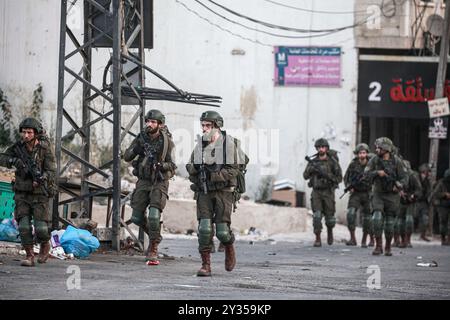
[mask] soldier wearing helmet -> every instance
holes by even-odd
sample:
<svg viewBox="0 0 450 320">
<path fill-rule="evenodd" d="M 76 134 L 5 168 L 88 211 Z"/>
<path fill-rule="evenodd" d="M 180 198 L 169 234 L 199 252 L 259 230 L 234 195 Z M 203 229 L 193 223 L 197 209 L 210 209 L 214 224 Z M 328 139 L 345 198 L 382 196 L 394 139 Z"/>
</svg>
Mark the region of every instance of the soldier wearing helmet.
<svg viewBox="0 0 450 320">
<path fill-rule="evenodd" d="M 211 252 L 214 234 L 224 246 L 225 256 L 225 267 L 226 271 L 232 271 L 236 263 L 234 243 L 234 236 L 231 229 L 231 217 L 234 201 L 234 192 L 237 186 L 237 179 L 239 172 L 239 162 L 235 161 L 234 155 L 236 151 L 234 139 L 221 129 L 225 125 L 222 117 L 217 111 L 207 111 L 202 113 L 200 120 L 203 136 L 199 140 L 186 167 L 189 174 L 189 178 L 192 183 L 191 188 L 195 193 L 197 208 L 198 232 L 198 247 L 202 262 L 202 267 L 197 271 L 197 276 L 211 276 Z"/>
<path fill-rule="evenodd" d="M 133 141 L 128 149 L 124 152 L 124 160 L 132 163 L 134 169 L 133 173 L 138 179 L 131 200 L 132 214 L 131 221 L 143 229 L 149 236 L 150 243 L 147 252 L 146 261 L 147 265 L 158 265 L 158 246 L 162 239 L 161 234 L 161 216 L 166 204 L 168 197 L 169 180 L 175 173 L 176 166 L 173 158 L 174 144 L 169 133 L 165 128 L 165 116 L 160 110 L 152 109 L 147 112 L 145 116 L 145 128 Z M 148 215 L 145 214 L 148 207 Z"/>
<path fill-rule="evenodd" d="M 428 242 L 431 240 L 427 238 L 426 234 L 429 222 L 429 199 L 432 191 L 430 179 L 429 177 L 430 173 L 430 167 L 428 163 L 425 163 L 419 166 L 419 177 L 422 189 L 421 193 L 417 200 L 416 215 L 417 216 L 420 233 L 420 239 L 424 241 Z"/>
<path fill-rule="evenodd" d="M 422 192 L 422 187 L 417 173 L 412 170 L 409 160 L 402 160 L 407 171 L 408 178 L 408 182 L 400 192 L 400 205 L 398 213 L 395 220 L 394 229 L 394 246 L 397 246 L 401 248 L 412 247 L 411 238 L 414 228 L 414 214 L 416 207 L 416 202 Z M 399 243 L 399 238 L 402 241 Z"/>
<path fill-rule="evenodd" d="M 21 261 L 21 265 L 31 267 L 35 265 L 33 248 L 34 242 L 32 231 L 33 227 L 31 221 L 33 221 L 35 234 L 38 243 L 40 243 L 40 250 L 38 260 L 39 263 L 45 263 L 49 257 L 50 245 L 49 243 L 50 237 L 48 226 L 50 220 L 49 205 L 49 199 L 53 196 L 55 189 L 54 185 L 56 168 L 54 155 L 49 140 L 44 137 L 44 130 L 40 122 L 34 118 L 25 118 L 19 125 L 21 140 L 8 147 L 5 153 L 0 155 L 0 165 L 16 169 L 15 174 L 15 179 L 13 185 L 15 205 L 14 216 L 18 223 L 21 242 L 26 252 L 26 258 Z"/>
<path fill-rule="evenodd" d="M 431 197 L 432 203 L 435 207 L 437 211 L 439 218 L 439 231 L 441 235 L 441 244 L 444 246 L 450 246 L 450 169 L 446 169 L 444 175 L 444 177 L 439 180 L 433 190 Z"/>
<path fill-rule="evenodd" d="M 336 223 L 335 212 L 335 191 L 342 179 L 342 171 L 334 151 L 330 150 L 329 142 L 322 138 L 315 141 L 315 146 L 317 153 L 313 159 L 306 157 L 308 163 L 304 171 L 303 176 L 305 180 L 310 180 L 308 186 L 313 188 L 311 195 L 311 204 L 313 212 L 313 223 L 314 233 L 316 237 L 314 244 L 315 247 L 321 247 L 321 241 L 322 219 L 324 215 L 327 228 L 327 242 L 329 245 L 333 244 L 333 229 Z"/>
<path fill-rule="evenodd" d="M 385 248 L 385 256 L 392 256 L 391 245 L 396 214 L 399 208 L 400 200 L 399 192 L 408 182 L 407 171 L 401 159 L 393 153 L 394 149 L 394 145 L 390 139 L 386 137 L 382 137 L 375 140 L 376 156 L 371 159 L 365 169 L 364 178 L 373 184 L 372 189 L 373 193 L 372 200 L 372 224 L 376 242 L 376 246 L 372 254 L 379 255 L 383 253 L 382 242 L 382 235 L 384 231 L 386 241 Z"/>
<path fill-rule="evenodd" d="M 350 195 L 347 210 L 347 224 L 350 234 L 350 240 L 345 243 L 350 246 L 357 246 L 355 234 L 357 211 L 359 209 L 363 217 L 363 236 L 361 242 L 361 247 L 366 248 L 367 246 L 367 236 L 370 236 L 369 247 L 374 245 L 371 220 L 370 199 L 370 191 L 371 187 L 370 183 L 363 179 L 364 172 L 369 160 L 369 146 L 364 143 L 360 143 L 355 148 L 354 153 L 356 157 L 352 160 L 347 169 L 344 176 L 344 183 L 347 191 L 349 189 Z"/>
</svg>

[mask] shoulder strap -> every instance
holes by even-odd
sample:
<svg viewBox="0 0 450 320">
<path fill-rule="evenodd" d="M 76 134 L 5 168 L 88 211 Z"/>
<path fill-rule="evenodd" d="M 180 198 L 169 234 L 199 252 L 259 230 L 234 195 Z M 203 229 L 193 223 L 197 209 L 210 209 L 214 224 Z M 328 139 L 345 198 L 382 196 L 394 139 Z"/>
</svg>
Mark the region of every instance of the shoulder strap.
<svg viewBox="0 0 450 320">
<path fill-rule="evenodd" d="M 162 131 L 160 131 L 163 137 L 163 150 L 161 155 L 160 162 L 164 161 L 166 157 L 169 145 L 169 138 L 166 132 Z"/>
</svg>

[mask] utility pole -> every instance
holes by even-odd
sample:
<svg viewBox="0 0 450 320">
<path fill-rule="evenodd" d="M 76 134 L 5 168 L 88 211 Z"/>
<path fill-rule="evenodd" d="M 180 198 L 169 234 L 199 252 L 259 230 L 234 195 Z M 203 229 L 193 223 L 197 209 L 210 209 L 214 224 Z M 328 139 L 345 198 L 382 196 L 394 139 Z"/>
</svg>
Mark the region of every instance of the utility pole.
<svg viewBox="0 0 450 320">
<path fill-rule="evenodd" d="M 440 53 L 438 69 L 436 82 L 435 99 L 443 98 L 444 94 L 444 85 L 446 78 L 447 64 L 449 48 L 450 32 L 450 3 L 447 2 L 445 9 L 444 24 L 444 29 L 441 41 Z M 439 149 L 439 139 L 433 138 L 430 142 L 429 163 L 431 167 L 430 178 L 432 186 L 435 183 L 437 174 L 437 168 Z M 429 228 L 430 234 L 433 234 L 433 218 L 434 214 L 433 206 L 431 206 L 429 212 Z"/>
<path fill-rule="evenodd" d="M 441 41 L 440 53 L 438 69 L 436 82 L 435 99 L 443 98 L 444 94 L 444 85 L 446 78 L 447 64 L 449 48 L 450 32 L 450 3 L 447 3 L 445 10 L 444 25 L 444 29 Z M 433 138 L 430 142 L 429 163 L 431 167 L 430 178 L 433 184 L 436 180 L 437 172 L 437 168 L 439 149 L 439 139 Z"/>
</svg>

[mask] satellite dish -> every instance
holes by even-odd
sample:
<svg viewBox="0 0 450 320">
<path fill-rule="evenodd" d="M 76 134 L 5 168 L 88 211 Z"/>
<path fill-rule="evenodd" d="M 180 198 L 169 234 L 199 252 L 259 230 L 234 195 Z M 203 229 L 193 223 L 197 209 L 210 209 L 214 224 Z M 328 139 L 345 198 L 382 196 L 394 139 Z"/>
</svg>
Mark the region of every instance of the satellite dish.
<svg viewBox="0 0 450 320">
<path fill-rule="evenodd" d="M 437 36 L 442 36 L 443 32 L 444 22 L 444 20 L 442 16 L 436 14 L 432 14 L 427 18 L 426 23 L 426 27 L 429 33 L 430 32 L 432 35 Z"/>
</svg>

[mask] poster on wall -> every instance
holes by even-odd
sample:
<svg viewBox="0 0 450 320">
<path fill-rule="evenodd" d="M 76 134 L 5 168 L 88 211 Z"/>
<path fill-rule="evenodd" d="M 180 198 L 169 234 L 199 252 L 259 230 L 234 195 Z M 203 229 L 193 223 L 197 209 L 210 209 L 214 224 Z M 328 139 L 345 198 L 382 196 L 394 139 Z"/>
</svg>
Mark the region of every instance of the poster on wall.
<svg viewBox="0 0 450 320">
<path fill-rule="evenodd" d="M 276 86 L 299 86 L 322 87 L 341 87 L 341 47 L 303 47 L 281 46 L 274 47 L 275 61 L 275 76 L 274 78 Z"/>
</svg>

